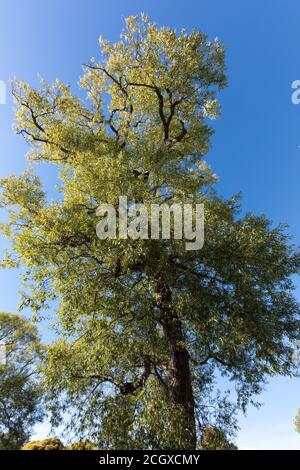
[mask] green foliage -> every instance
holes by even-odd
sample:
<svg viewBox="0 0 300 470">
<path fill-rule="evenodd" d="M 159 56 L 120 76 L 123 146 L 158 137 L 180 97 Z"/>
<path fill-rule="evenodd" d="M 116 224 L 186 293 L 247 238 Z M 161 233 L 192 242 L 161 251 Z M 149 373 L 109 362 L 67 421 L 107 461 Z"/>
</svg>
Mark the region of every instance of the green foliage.
<svg viewBox="0 0 300 470">
<path fill-rule="evenodd" d="M 295 427 L 296 431 L 300 433 L 300 409 L 299 409 L 295 419 Z"/>
<path fill-rule="evenodd" d="M 88 440 L 84 440 L 86 441 L 78 441 L 70 445 L 65 447 L 65 450 L 100 450 L 95 444 Z"/>
<path fill-rule="evenodd" d="M 36 369 L 41 357 L 42 349 L 36 327 L 27 320 L 17 315 L 4 313 L 0 313 L 0 337 L 1 343 L 6 345 L 6 364 L 0 365 L 0 449 L 19 449 L 29 437 L 32 428 L 35 423 L 41 421 L 43 415 L 41 405 L 41 390 L 38 384 L 36 373 Z"/>
<path fill-rule="evenodd" d="M 82 439 L 90 438 L 104 448 L 194 448 L 195 430 L 214 425 L 223 429 L 234 427 L 233 405 L 214 390 L 214 377 L 219 373 L 235 382 L 238 407 L 244 408 L 260 390 L 266 376 L 297 373 L 297 367 L 292 361 L 292 341 L 299 338 L 299 306 L 294 297 L 291 276 L 299 272 L 299 255 L 290 243 L 284 227 L 275 227 L 263 216 L 240 216 L 238 197 L 225 202 L 210 189 L 216 178 L 203 157 L 209 149 L 212 130 L 208 120 L 218 116 L 217 91 L 227 85 L 224 70 L 224 50 L 218 41 L 211 42 L 200 32 L 176 34 L 171 28 L 159 28 L 143 16 L 128 19 L 120 42 L 111 44 L 101 40 L 102 59 L 86 65 L 81 84 L 87 91 L 87 102 L 74 97 L 67 86 L 57 81 L 51 86 L 43 82 L 39 90 L 20 82 L 15 83 L 13 94 L 18 104 L 16 130 L 31 144 L 30 159 L 55 163 L 60 171 L 60 196 L 56 202 L 49 202 L 37 177 L 30 173 L 3 179 L 1 204 L 10 209 L 10 221 L 2 226 L 3 233 L 10 238 L 13 249 L 3 262 L 8 267 L 19 265 L 23 267 L 23 304 L 39 314 L 54 299 L 60 299 L 55 322 L 60 339 L 50 346 L 44 366 L 45 381 L 53 424 L 58 426 L 64 416 L 68 428 Z M 205 246 L 201 251 L 187 252 L 182 240 L 99 240 L 96 235 L 96 208 L 103 202 L 117 205 L 119 195 L 127 195 L 129 200 L 143 201 L 146 207 L 162 201 L 205 204 Z M 177 398 L 174 390 L 179 383 L 182 391 L 188 382 L 181 373 L 191 380 L 191 390 Z M 180 374 L 173 361 L 179 357 L 185 361 Z M 147 179 L 136 176 L 150 172 Z"/>
<path fill-rule="evenodd" d="M 95 444 L 88 440 L 82 441 L 78 441 L 70 445 L 66 446 L 62 443 L 60 439 L 55 437 L 56 438 L 49 438 L 42 440 L 31 441 L 23 446 L 21 450 L 99 450 Z"/>
<path fill-rule="evenodd" d="M 23 446 L 21 450 L 64 450 L 64 446 L 62 442 L 61 442 L 59 438 L 46 438 L 48 439 L 32 441 Z"/>
<path fill-rule="evenodd" d="M 203 450 L 237 450 L 237 447 L 228 440 L 224 431 L 215 427 L 207 427 L 202 430 L 200 449 Z"/>
</svg>

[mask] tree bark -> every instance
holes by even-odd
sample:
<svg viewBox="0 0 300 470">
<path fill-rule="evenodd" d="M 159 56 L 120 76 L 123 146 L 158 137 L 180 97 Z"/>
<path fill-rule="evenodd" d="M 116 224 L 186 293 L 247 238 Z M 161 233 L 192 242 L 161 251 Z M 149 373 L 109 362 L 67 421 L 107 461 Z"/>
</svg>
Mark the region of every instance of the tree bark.
<svg viewBox="0 0 300 470">
<path fill-rule="evenodd" d="M 190 356 L 186 348 L 180 320 L 173 314 L 171 306 L 171 294 L 170 290 L 167 286 L 160 283 L 159 288 L 161 299 L 161 324 L 163 328 L 164 334 L 169 346 L 168 384 L 168 390 L 170 399 L 182 408 L 183 416 L 183 422 L 181 432 L 181 440 L 185 449 L 196 449 L 196 443 L 195 408 L 190 367 Z"/>
</svg>

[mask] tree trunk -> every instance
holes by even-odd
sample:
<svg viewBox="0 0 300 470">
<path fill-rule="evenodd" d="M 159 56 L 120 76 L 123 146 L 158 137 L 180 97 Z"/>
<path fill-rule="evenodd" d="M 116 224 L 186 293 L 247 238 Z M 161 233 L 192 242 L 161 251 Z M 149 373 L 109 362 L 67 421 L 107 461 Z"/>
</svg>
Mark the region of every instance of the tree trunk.
<svg viewBox="0 0 300 470">
<path fill-rule="evenodd" d="M 189 361 L 190 357 L 186 348 L 180 320 L 173 313 L 171 307 L 171 293 L 168 287 L 160 283 L 159 289 L 161 297 L 161 324 L 168 343 L 170 352 L 168 370 L 168 390 L 171 400 L 182 408 L 183 414 L 183 423 L 181 431 L 182 433 L 181 440 L 185 449 L 196 449 L 196 429 L 195 424 L 194 401 L 191 374 Z"/>
</svg>

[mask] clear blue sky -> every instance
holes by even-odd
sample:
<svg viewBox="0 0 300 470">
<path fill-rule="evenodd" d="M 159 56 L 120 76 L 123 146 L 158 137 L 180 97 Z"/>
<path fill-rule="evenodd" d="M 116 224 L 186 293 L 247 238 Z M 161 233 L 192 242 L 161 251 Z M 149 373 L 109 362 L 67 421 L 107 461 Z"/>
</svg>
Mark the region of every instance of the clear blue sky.
<svg viewBox="0 0 300 470">
<path fill-rule="evenodd" d="M 25 1 L 1 1 L 0 50 L 0 79 L 5 81 L 16 76 L 36 86 L 38 72 L 49 82 L 57 78 L 71 84 L 75 91 L 82 65 L 98 53 L 98 38 L 100 34 L 111 40 L 117 40 L 124 18 L 142 11 L 146 13 L 160 25 L 201 29 L 212 38 L 218 36 L 227 48 L 227 62 L 229 86 L 220 96 L 224 114 L 214 125 L 216 132 L 208 161 L 221 178 L 218 188 L 225 197 L 242 190 L 244 210 L 267 214 L 275 222 L 287 222 L 296 244 L 300 244 L 300 219 L 299 215 L 300 187 L 300 107 L 291 104 L 291 82 L 300 78 L 300 15 L 299 0 L 168 0 L 110 1 L 106 0 L 48 1 L 29 0 Z M 262 397 L 265 404 L 260 410 L 250 408 L 247 417 L 240 420 L 241 429 L 237 442 L 241 449 L 300 449 L 300 436 L 293 430 L 293 418 L 300 404 L 300 379 L 277 378 L 271 381 Z M 0 105 L 0 176 L 25 169 L 24 153 L 27 147 L 20 137 L 14 135 L 11 129 L 12 116 L 12 98 L 8 97 L 6 105 Z M 15 311 L 17 306 L 19 282 L 16 271 L 0 271 L 0 310 Z M 50 187 L 54 173 L 44 166 L 37 170 Z M 5 245 L 1 239 L 0 250 Z M 46 432 L 43 426 L 38 432 Z"/>
</svg>

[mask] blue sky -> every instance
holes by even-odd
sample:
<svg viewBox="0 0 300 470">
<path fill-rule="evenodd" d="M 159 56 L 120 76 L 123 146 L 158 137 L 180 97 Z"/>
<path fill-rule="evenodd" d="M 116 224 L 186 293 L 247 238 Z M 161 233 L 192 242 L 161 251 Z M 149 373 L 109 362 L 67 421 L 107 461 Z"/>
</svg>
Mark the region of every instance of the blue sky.
<svg viewBox="0 0 300 470">
<path fill-rule="evenodd" d="M 100 34 L 110 40 L 117 40 L 125 17 L 144 11 L 160 25 L 170 26 L 179 30 L 183 27 L 200 29 L 212 38 L 217 36 L 227 48 L 227 67 L 229 86 L 220 96 L 223 112 L 222 117 L 214 123 L 215 133 L 208 160 L 219 177 L 218 191 L 226 197 L 242 190 L 244 210 L 267 214 L 275 223 L 288 222 L 295 244 L 300 244 L 300 219 L 298 210 L 300 198 L 300 105 L 296 106 L 291 103 L 291 83 L 300 78 L 300 10 L 298 0 L 187 0 L 183 1 L 173 0 L 142 0 L 128 1 L 88 0 L 43 2 L 36 0 L 19 1 L 12 0 L 0 2 L 0 80 L 7 81 L 15 76 L 37 86 L 39 73 L 49 82 L 57 78 L 70 84 L 75 92 L 81 71 L 81 65 L 99 54 L 98 39 Z M 237 440 L 238 447 L 245 449 L 300 449 L 300 436 L 293 430 L 293 418 L 300 404 L 300 379 L 276 378 L 270 382 L 261 398 L 265 405 L 258 410 L 250 407 L 247 416 L 240 419 L 241 430 Z M 14 135 L 11 126 L 13 117 L 11 97 L 7 96 L 7 105 L 0 105 L 0 177 L 13 173 L 20 173 L 26 166 L 24 155 L 27 147 L 20 137 Z M 19 283 L 17 271 L 0 271 L 0 310 L 15 311 L 17 307 Z M 43 165 L 37 170 L 48 186 L 53 183 L 54 171 Z M 38 429 L 39 435 L 43 435 L 47 429 L 43 426 Z M 4 248 L 4 241 L 0 240 L 0 249 Z"/>
</svg>

